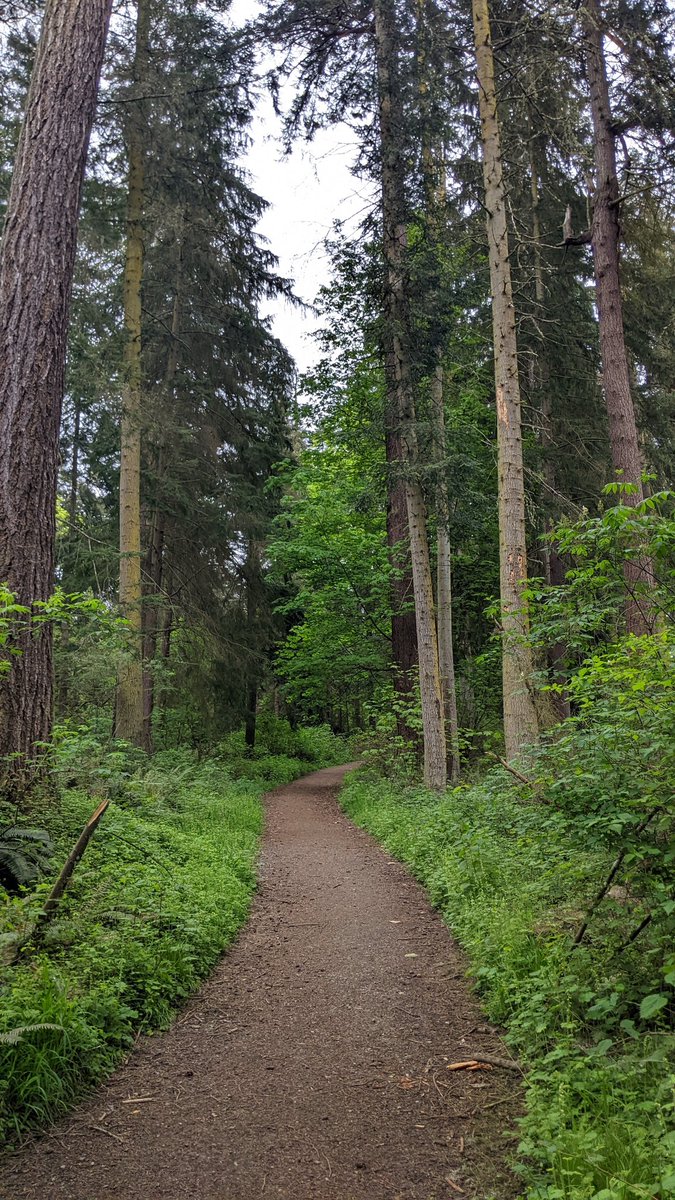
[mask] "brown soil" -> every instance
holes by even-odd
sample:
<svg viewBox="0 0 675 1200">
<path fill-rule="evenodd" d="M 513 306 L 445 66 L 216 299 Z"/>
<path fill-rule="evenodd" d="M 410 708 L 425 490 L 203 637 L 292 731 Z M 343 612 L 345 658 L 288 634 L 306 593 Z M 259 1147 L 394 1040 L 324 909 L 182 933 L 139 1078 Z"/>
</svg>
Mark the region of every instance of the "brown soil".
<svg viewBox="0 0 675 1200">
<path fill-rule="evenodd" d="M 425 1200 L 512 1195 L 515 1190 L 504 1165 L 508 1144 L 501 1133 L 518 1109 L 518 1075 L 500 1069 L 447 1071 L 448 1064 L 482 1054 L 506 1054 L 467 988 L 461 956 L 417 884 L 340 811 L 335 795 L 346 768 L 323 770 L 273 793 L 268 799 L 268 817 L 261 861 L 261 887 L 247 929 L 168 1033 L 141 1039 L 125 1065 L 69 1118 L 5 1165 L 2 1200 L 273 1200 Z"/>
</svg>

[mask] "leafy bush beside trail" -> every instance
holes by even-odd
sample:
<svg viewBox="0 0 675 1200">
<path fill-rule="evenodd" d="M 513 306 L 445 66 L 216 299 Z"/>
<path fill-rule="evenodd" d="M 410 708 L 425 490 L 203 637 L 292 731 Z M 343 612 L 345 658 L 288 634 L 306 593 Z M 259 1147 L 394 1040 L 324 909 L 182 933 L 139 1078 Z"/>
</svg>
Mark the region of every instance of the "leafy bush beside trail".
<svg viewBox="0 0 675 1200">
<path fill-rule="evenodd" d="M 527 799 L 527 790 L 498 768 L 482 783 L 439 796 L 417 788 L 402 788 L 370 774 L 349 775 L 341 797 L 344 807 L 356 822 L 371 831 L 420 878 L 468 955 L 471 971 L 490 1017 L 506 1028 L 507 1041 L 526 1066 L 526 1114 L 522 1122 L 519 1167 L 529 1200 L 637 1200 L 675 1195 L 675 1108 L 672 1023 L 673 967 L 667 912 L 630 941 L 645 915 L 645 898 L 662 903 L 661 883 L 648 878 L 641 897 L 637 877 L 605 896 L 591 918 L 587 935 L 575 948 L 574 939 L 616 856 L 607 822 L 598 820 L 599 775 L 596 785 L 596 808 L 581 823 L 569 790 L 567 810 Z M 568 744 L 570 786 L 577 767 Z M 614 799 L 626 808 L 625 791 Z"/>
<path fill-rule="evenodd" d="M 211 968 L 246 919 L 255 883 L 255 856 L 262 825 L 262 792 L 318 767 L 345 758 L 343 744 L 324 731 L 301 731 L 306 758 L 276 758 L 262 746 L 256 758 L 246 761 L 232 746 L 222 747 L 217 757 L 198 763 L 191 751 L 167 751 L 150 760 L 124 745 L 105 747 L 86 731 L 63 733 L 55 757 L 55 771 L 72 786 L 62 788 L 59 808 L 34 817 L 47 824 L 55 846 L 53 870 L 60 866 L 101 795 L 111 796 L 111 805 L 76 871 L 54 920 L 47 926 L 39 947 L 28 944 L 15 963 L 10 961 L 18 943 L 28 934 L 50 884 L 43 882 L 33 892 L 9 896 L 0 889 L 0 987 L 0 1141 L 13 1144 L 29 1126 L 46 1124 L 68 1108 L 81 1092 L 107 1074 L 132 1043 L 136 1031 L 167 1027 L 173 1013 Z M 1 1033 L 19 1029 L 17 1041 L 3 1041 Z M 256 765 L 255 778 L 245 778 L 250 765 Z"/>
</svg>

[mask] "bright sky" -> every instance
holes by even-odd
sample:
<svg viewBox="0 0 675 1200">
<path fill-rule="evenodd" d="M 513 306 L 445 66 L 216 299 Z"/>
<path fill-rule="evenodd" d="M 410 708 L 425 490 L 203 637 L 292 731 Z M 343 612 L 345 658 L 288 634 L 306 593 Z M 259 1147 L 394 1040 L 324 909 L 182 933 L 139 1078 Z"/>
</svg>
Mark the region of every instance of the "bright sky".
<svg viewBox="0 0 675 1200">
<path fill-rule="evenodd" d="M 251 129 L 253 143 L 243 163 L 251 175 L 253 187 L 271 206 L 259 224 L 259 230 L 279 259 L 280 273 L 294 280 L 296 294 L 303 300 L 312 303 L 320 287 L 329 279 L 327 258 L 322 244 L 336 219 L 349 221 L 365 215 L 369 202 L 367 191 L 350 173 L 350 166 L 355 156 L 355 144 L 349 129 L 339 127 L 320 132 L 309 146 L 298 144 L 290 156 L 285 156 L 281 148 L 279 119 L 275 116 L 269 97 L 265 96 L 259 104 Z M 317 360 L 318 352 L 310 333 L 319 325 L 316 316 L 283 303 L 276 303 L 267 310 L 273 315 L 274 332 L 294 357 L 300 370 L 306 370 Z M 248 0 L 233 0 L 229 15 L 236 25 L 254 16 L 257 5 Z"/>
</svg>

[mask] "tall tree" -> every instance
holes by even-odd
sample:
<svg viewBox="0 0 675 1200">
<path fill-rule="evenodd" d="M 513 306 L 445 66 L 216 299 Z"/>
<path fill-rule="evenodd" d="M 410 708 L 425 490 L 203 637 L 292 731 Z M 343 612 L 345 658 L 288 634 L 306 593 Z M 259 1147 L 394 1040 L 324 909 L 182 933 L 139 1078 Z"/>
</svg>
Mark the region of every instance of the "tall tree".
<svg viewBox="0 0 675 1200">
<path fill-rule="evenodd" d="M 512 758 L 537 737 L 538 725 L 532 689 L 532 659 L 527 641 L 528 621 L 524 593 L 527 577 L 524 482 L 521 423 L 521 407 L 516 326 L 509 255 L 509 241 L 495 75 L 488 0 L 473 0 L 472 8 L 475 40 L 492 304 L 498 444 L 498 460 L 500 557 L 500 592 L 503 633 L 502 661 L 504 728 L 507 757 Z"/>
<path fill-rule="evenodd" d="M 398 66 L 395 8 L 391 0 L 374 0 L 380 146 L 383 235 L 383 251 L 386 268 L 385 316 L 388 342 L 385 363 L 387 386 L 400 421 L 416 620 L 424 749 L 424 779 L 428 787 L 443 789 L 447 780 L 446 743 L 431 569 L 427 536 L 426 510 L 419 474 L 414 394 L 410 357 L 410 331 L 407 299 L 404 280 L 406 235 L 402 113 Z"/>
<path fill-rule="evenodd" d="M 102 64 L 112 0 L 47 0 L 13 174 L 0 261 L 0 576 L 27 607 L 47 599 L 53 586 L 59 424 L 64 384 L 66 346 L 81 189 Z M 0 699 L 0 755 L 18 755 L 23 763 L 35 759 L 37 745 L 50 737 L 52 716 L 52 631 L 47 625 L 36 630 L 30 628 L 21 639 Z"/>
<path fill-rule="evenodd" d="M 622 482 L 632 486 L 624 494 L 624 502 L 632 506 L 643 499 L 642 479 L 643 461 L 639 443 L 624 330 L 620 274 L 620 193 L 617 168 L 615 139 L 603 42 L 602 13 L 599 0 L 584 0 L 581 12 L 594 139 L 595 176 L 592 203 L 592 221 L 591 242 L 593 252 L 602 368 L 602 382 L 609 421 L 610 444 L 613 467 Z M 650 627 L 648 601 L 636 592 L 636 585 L 648 583 L 649 577 L 647 563 L 626 562 L 625 573 L 629 594 L 626 609 L 628 631 L 638 634 L 646 632 Z"/>
<path fill-rule="evenodd" d="M 449 529 L 450 509 L 446 470 L 447 455 L 445 409 L 444 331 L 442 323 L 436 321 L 434 343 L 431 349 L 431 375 L 430 388 L 433 455 L 436 465 L 435 502 L 437 523 L 436 546 L 436 620 L 440 676 L 448 754 L 448 771 L 452 782 L 458 782 L 460 770 L 459 740 L 452 616 L 452 554 Z M 436 256 L 443 254 L 442 215 L 447 204 L 445 180 L 445 165 L 438 136 L 434 137 L 430 93 L 436 85 L 430 52 L 432 39 L 431 14 L 429 0 L 418 0 L 417 21 L 420 116 L 422 128 L 422 172 L 426 222 L 429 240 Z"/>
<path fill-rule="evenodd" d="M 119 547 L 120 554 L 119 605 L 129 627 L 129 645 L 118 672 L 115 708 L 115 736 L 150 749 L 149 721 L 144 721 L 142 649 L 141 526 L 141 434 L 143 383 L 142 352 L 142 292 L 144 263 L 145 139 L 147 119 L 144 101 L 149 47 L 150 7 L 148 0 L 137 0 L 136 37 L 131 89 L 127 99 L 126 142 L 128 161 L 127 228 L 124 274 L 124 320 L 126 336 L 124 359 L 124 381 L 120 430 Z"/>
</svg>

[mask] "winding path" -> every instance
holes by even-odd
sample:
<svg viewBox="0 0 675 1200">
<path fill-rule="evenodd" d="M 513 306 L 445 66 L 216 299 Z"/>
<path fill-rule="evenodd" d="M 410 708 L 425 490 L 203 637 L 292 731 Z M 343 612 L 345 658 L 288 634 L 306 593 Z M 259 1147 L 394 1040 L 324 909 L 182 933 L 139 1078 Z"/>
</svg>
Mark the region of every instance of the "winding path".
<svg viewBox="0 0 675 1200">
<path fill-rule="evenodd" d="M 448 1064 L 478 1053 L 505 1054 L 466 986 L 462 961 L 441 919 L 431 910 L 422 889 L 340 810 L 335 795 L 347 767 L 315 773 L 270 795 L 261 864 L 261 885 L 247 929 L 167 1034 L 143 1038 L 117 1073 L 65 1121 L 4 1166 L 1 1200 L 306 1200 L 433 1200 L 515 1194 L 504 1164 L 508 1146 L 500 1133 L 517 1110 L 517 1075 L 500 1071 L 447 1071 Z"/>
</svg>

